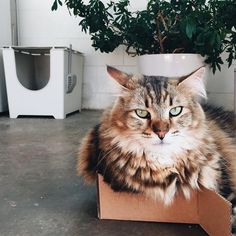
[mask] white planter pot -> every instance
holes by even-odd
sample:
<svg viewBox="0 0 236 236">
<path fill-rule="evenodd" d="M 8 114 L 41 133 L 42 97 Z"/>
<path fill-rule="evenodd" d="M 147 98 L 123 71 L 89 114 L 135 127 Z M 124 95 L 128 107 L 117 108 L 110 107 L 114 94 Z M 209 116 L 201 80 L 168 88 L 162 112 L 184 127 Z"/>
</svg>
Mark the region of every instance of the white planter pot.
<svg viewBox="0 0 236 236">
<path fill-rule="evenodd" d="M 157 75 L 171 77 L 176 77 L 185 75 L 189 74 L 200 67 L 204 65 L 204 59 L 201 55 L 197 54 L 151 54 L 149 55 L 143 55 L 138 57 L 138 65 L 139 71 L 141 74 L 148 75 Z"/>
</svg>

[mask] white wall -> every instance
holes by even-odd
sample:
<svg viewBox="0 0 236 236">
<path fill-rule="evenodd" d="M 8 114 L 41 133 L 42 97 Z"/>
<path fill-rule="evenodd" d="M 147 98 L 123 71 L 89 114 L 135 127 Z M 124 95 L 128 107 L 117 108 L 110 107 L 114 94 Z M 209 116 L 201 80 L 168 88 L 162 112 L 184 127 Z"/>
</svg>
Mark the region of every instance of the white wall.
<svg viewBox="0 0 236 236">
<path fill-rule="evenodd" d="M 234 89 L 236 86 L 234 86 L 234 71 L 236 68 L 236 64 L 235 61 L 229 69 L 226 63 L 222 66 L 221 71 L 217 71 L 215 75 L 211 74 L 208 79 L 207 84 L 208 96 L 208 100 L 210 103 L 225 107 L 226 108 L 230 110 L 234 109 L 235 102 L 234 93 Z"/>
<path fill-rule="evenodd" d="M 106 64 L 111 65 L 130 73 L 137 73 L 136 58 L 131 57 L 126 54 L 123 47 L 119 48 L 112 53 L 108 54 L 101 54 L 100 52 L 96 52 L 91 46 L 91 42 L 88 35 L 83 34 L 78 26 L 79 20 L 74 17 L 70 16 L 66 7 L 60 7 L 58 11 L 54 12 L 50 11 L 53 0 L 18 0 L 18 16 L 19 38 L 19 44 L 22 46 L 48 46 L 52 45 L 57 46 L 68 46 L 72 44 L 74 49 L 84 53 L 85 59 L 84 75 L 83 94 L 83 108 L 92 108 L 99 109 L 108 106 L 114 98 L 117 91 L 117 87 L 114 81 L 109 78 L 106 73 Z M 211 101 L 233 109 L 233 79 L 232 68 L 231 72 L 224 73 L 216 76 L 216 79 L 210 79 L 208 88 L 210 92 L 209 96 Z M 132 8 L 136 9 L 141 8 L 146 4 L 147 0 L 131 0 Z"/>
<path fill-rule="evenodd" d="M 6 0 L 0 2 L 0 10 L 1 8 L 0 15 L 0 22 L 5 22 L 3 23 L 5 24 L 1 23 L 0 26 L 0 30 L 1 34 L 0 41 L 0 47 L 3 46 L 8 43 L 11 42 L 11 22 L 10 20 L 11 16 L 10 1 Z"/>
<path fill-rule="evenodd" d="M 15 7 L 15 0 L 1 0 L 0 3 L 0 48 L 6 45 L 10 45 L 17 42 L 16 20 Z M 2 52 L 0 49 L 0 112 L 7 111 L 8 109 L 7 98 L 5 81 L 4 70 L 2 54 Z"/>
</svg>

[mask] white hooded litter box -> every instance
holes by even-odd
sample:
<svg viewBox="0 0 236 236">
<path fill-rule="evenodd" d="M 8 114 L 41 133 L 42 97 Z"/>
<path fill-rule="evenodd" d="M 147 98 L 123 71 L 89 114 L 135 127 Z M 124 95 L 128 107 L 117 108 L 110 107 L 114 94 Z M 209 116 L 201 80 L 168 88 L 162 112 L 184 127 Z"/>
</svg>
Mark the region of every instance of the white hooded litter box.
<svg viewBox="0 0 236 236">
<path fill-rule="evenodd" d="M 83 70 L 83 58 L 82 54 L 69 48 L 63 47 L 8 47 L 3 49 L 3 55 L 6 83 L 10 118 L 16 118 L 20 115 L 47 116 L 53 116 L 57 119 L 63 119 L 70 113 L 81 109 L 82 82 Z"/>
</svg>

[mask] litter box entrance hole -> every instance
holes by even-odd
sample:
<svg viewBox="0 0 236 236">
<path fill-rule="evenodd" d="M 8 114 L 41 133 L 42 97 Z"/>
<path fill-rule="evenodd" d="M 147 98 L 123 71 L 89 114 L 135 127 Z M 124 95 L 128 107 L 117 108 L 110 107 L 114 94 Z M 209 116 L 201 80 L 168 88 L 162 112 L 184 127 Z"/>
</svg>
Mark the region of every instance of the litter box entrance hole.
<svg viewBox="0 0 236 236">
<path fill-rule="evenodd" d="M 48 49 L 15 49 L 16 71 L 19 82 L 26 88 L 32 90 L 39 90 L 45 87 L 49 81 L 50 75 L 50 50 Z"/>
</svg>

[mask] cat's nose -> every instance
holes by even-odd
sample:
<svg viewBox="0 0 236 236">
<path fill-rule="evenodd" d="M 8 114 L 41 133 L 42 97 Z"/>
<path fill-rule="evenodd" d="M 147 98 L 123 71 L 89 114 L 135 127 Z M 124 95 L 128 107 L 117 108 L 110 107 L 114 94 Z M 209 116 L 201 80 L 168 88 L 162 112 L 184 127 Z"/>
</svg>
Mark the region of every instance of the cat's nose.
<svg viewBox="0 0 236 236">
<path fill-rule="evenodd" d="M 156 133 L 161 141 L 162 140 L 163 140 L 167 132 L 165 131 L 160 131 L 156 132 Z"/>
<path fill-rule="evenodd" d="M 158 120 L 152 123 L 152 128 L 153 132 L 157 134 L 160 140 L 163 140 L 164 139 L 166 134 L 168 133 L 169 129 L 169 123 L 166 121 L 160 120 Z"/>
</svg>

